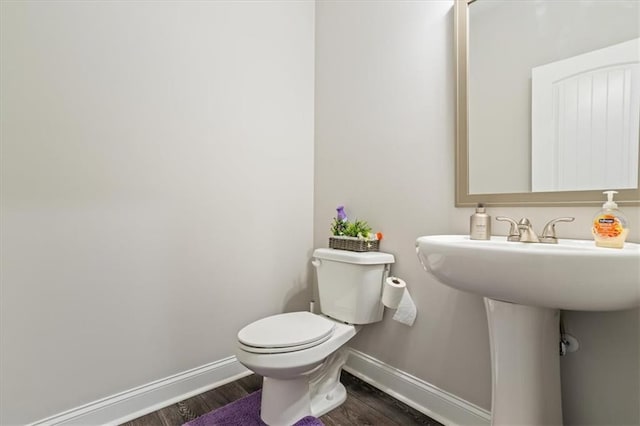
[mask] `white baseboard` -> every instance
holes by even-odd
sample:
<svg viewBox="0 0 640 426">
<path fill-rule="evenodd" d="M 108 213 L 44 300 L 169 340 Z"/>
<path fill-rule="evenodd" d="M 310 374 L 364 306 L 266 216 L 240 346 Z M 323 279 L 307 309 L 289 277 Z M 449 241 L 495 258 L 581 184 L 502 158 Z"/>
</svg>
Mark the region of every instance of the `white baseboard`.
<svg viewBox="0 0 640 426">
<path fill-rule="evenodd" d="M 144 415 L 185 399 L 251 374 L 251 372 L 239 363 L 234 355 L 226 358 L 131 389 L 64 412 L 33 423 L 29 426 L 76 425 L 117 425 Z"/>
<path fill-rule="evenodd" d="M 473 426 L 479 425 L 486 426 L 491 425 L 490 412 L 430 384 L 414 376 L 395 368 L 357 350 L 350 349 L 350 355 L 344 368 L 348 372 L 417 410 L 446 425 Z"/>
<path fill-rule="evenodd" d="M 246 376 L 252 374 L 232 356 L 119 393 L 35 422 L 28 426 L 117 425 L 123 423 Z M 421 412 L 446 425 L 473 426 L 479 425 L 486 426 L 490 425 L 490 413 L 483 409 L 413 376 L 354 349 L 349 349 L 350 353 L 345 370 Z"/>
</svg>

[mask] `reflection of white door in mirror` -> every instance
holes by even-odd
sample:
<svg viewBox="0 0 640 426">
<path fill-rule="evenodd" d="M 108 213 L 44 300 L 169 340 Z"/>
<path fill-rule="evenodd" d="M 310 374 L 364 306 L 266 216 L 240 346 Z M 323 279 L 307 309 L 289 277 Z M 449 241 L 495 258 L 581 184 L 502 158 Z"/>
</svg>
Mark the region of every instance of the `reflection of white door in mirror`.
<svg viewBox="0 0 640 426">
<path fill-rule="evenodd" d="M 532 69 L 532 141 L 531 166 L 533 191 L 564 191 L 617 188 L 636 188 L 638 180 L 638 158 L 640 123 L 640 38 L 629 41 L 537 67 Z"/>
</svg>

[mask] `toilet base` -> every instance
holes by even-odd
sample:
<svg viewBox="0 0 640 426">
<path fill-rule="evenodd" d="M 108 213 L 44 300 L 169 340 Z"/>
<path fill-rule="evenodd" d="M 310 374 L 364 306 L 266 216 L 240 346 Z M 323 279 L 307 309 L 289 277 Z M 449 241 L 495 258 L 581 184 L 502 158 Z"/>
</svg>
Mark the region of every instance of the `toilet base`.
<svg viewBox="0 0 640 426">
<path fill-rule="evenodd" d="M 309 395 L 308 379 L 284 380 L 271 379 L 264 377 L 263 384 L 261 411 L 261 418 L 268 426 L 290 426 L 302 418 L 308 416 L 320 417 L 344 403 L 347 397 L 346 389 L 342 383 L 337 382 L 332 390 L 324 394 L 316 395 L 310 402 Z"/>
<path fill-rule="evenodd" d="M 348 352 L 342 348 L 329 356 L 324 363 L 305 374 L 293 379 L 277 379 L 270 377 L 264 377 L 262 390 L 261 417 L 268 426 L 289 426 L 306 416 L 312 416 L 319 417 L 342 404 L 346 399 L 347 395 L 345 387 L 339 382 L 340 373 L 348 356 Z"/>
<path fill-rule="evenodd" d="M 308 377 L 302 376 L 298 378 L 287 380 L 282 380 L 266 377 L 263 378 L 261 409 L 261 418 L 268 426 L 290 426 L 303 417 L 311 415 L 311 406 Z"/>
<path fill-rule="evenodd" d="M 338 382 L 332 391 L 324 395 L 318 395 L 312 399 L 311 406 L 313 417 L 319 417 L 329 412 L 344 403 L 347 397 L 346 389 L 342 383 Z"/>
</svg>

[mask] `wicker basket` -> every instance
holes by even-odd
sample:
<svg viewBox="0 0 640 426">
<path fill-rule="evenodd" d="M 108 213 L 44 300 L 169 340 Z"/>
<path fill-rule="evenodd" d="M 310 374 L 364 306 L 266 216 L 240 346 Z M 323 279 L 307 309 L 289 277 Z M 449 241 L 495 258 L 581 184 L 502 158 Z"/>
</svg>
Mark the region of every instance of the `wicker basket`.
<svg viewBox="0 0 640 426">
<path fill-rule="evenodd" d="M 329 247 L 334 249 L 338 249 L 358 252 L 377 251 L 379 250 L 379 240 L 365 240 L 355 237 L 329 237 Z"/>
</svg>

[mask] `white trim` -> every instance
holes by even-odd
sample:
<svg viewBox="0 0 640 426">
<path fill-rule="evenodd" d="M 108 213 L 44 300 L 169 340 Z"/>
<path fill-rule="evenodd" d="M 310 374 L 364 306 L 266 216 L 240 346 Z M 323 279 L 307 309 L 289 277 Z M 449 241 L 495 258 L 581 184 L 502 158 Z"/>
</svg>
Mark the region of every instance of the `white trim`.
<svg viewBox="0 0 640 426">
<path fill-rule="evenodd" d="M 29 426 L 72 425 L 117 425 L 139 417 L 157 410 L 246 376 L 252 373 L 239 363 L 234 355 L 214 362 L 179 373 L 72 409 L 56 415 L 34 422 Z"/>
<path fill-rule="evenodd" d="M 246 376 L 252 373 L 238 362 L 235 356 L 232 356 L 180 373 L 107 397 L 32 423 L 28 426 L 79 425 L 118 425 Z M 359 351 L 349 348 L 349 357 L 345 366 L 345 370 L 408 405 L 442 423 L 451 426 L 490 426 L 490 412 L 402 371 Z"/>
<path fill-rule="evenodd" d="M 407 373 L 402 371 L 359 351 L 349 348 L 350 354 L 344 369 L 350 373 L 397 399 L 434 419 L 446 425 L 473 426 L 479 425 L 486 426 L 491 424 L 491 417 L 490 412 Z"/>
</svg>

